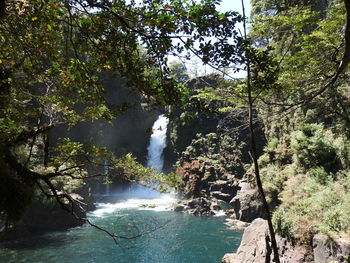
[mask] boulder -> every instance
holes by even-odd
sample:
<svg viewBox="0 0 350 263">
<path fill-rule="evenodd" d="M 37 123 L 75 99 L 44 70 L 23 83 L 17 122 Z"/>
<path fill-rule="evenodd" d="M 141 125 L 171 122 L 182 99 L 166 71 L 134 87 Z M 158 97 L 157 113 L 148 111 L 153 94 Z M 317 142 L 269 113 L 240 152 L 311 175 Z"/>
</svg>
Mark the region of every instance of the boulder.
<svg viewBox="0 0 350 263">
<path fill-rule="evenodd" d="M 268 228 L 267 221 L 260 218 L 253 220 L 250 226 L 245 229 L 240 246 L 235 254 L 230 253 L 225 255 L 222 259 L 222 263 L 260 263 L 273 262 L 273 256 L 270 239 Z M 306 249 L 302 247 L 292 244 L 285 239 L 277 236 L 277 241 L 279 249 L 280 259 L 281 263 L 298 263 L 305 262 Z"/>
<path fill-rule="evenodd" d="M 335 262 L 342 263 L 349 262 L 350 258 L 350 242 L 349 237 L 341 236 L 336 237 L 332 240 L 326 236 L 321 234 L 316 234 L 313 239 L 313 243 L 314 263 L 324 263 Z"/>
<path fill-rule="evenodd" d="M 222 259 L 222 263 L 233 263 L 235 259 L 236 255 L 236 254 L 231 253 L 227 253 L 227 255 L 226 253 Z"/>
<path fill-rule="evenodd" d="M 180 201 L 177 205 L 176 203 L 175 207 L 172 209 L 177 212 L 184 212 L 197 216 L 210 216 L 214 215 L 219 211 L 221 211 L 221 208 L 218 203 L 214 202 L 202 197 L 198 198 Z"/>
<path fill-rule="evenodd" d="M 226 202 L 230 202 L 230 199 L 231 201 L 233 196 L 231 194 L 223 193 L 220 191 L 212 191 L 214 192 L 210 192 L 210 196 L 215 198 Z"/>
<path fill-rule="evenodd" d="M 241 180 L 238 186 L 241 189 L 239 189 L 236 196 L 229 202 L 233 207 L 235 211 L 236 219 L 247 222 L 251 222 L 257 218 L 265 218 L 265 213 L 262 202 L 261 202 L 259 194 L 256 188 L 255 188 L 246 180 Z"/>
<path fill-rule="evenodd" d="M 210 191 L 221 191 L 219 192 L 231 194 L 234 196 L 236 191 L 237 191 L 237 185 L 235 185 L 232 181 L 228 180 L 217 180 L 213 182 L 209 182 L 210 187 L 209 188 Z"/>
<path fill-rule="evenodd" d="M 191 200 L 188 204 L 188 206 L 192 209 L 188 211 L 190 212 L 190 213 L 197 216 L 207 216 L 214 215 L 215 213 L 215 212 L 211 210 L 211 205 L 212 205 L 210 201 L 204 198 L 198 198 Z"/>
<path fill-rule="evenodd" d="M 236 194 L 238 189 L 238 185 L 236 181 L 234 180 L 235 179 L 231 180 L 227 179 L 229 180 L 218 180 L 213 182 L 209 182 L 210 188 L 209 186 L 210 196 L 215 198 L 226 202 L 229 203 Z"/>
<path fill-rule="evenodd" d="M 177 212 L 181 212 L 185 210 L 185 206 L 181 204 L 177 204 L 174 208 L 174 211 Z"/>
<path fill-rule="evenodd" d="M 232 218 L 227 218 L 225 221 L 225 225 L 229 226 L 229 230 L 242 231 L 250 225 L 250 223 L 245 222 Z"/>
<path fill-rule="evenodd" d="M 234 209 L 226 209 L 225 212 L 226 215 L 233 219 L 236 219 L 235 214 L 235 213 Z"/>
</svg>

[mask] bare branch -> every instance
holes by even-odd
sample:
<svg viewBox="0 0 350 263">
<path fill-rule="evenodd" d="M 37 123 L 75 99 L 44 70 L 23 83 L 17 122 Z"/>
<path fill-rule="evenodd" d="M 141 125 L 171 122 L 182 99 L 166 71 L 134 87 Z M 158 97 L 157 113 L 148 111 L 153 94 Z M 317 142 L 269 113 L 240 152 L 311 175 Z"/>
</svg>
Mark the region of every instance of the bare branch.
<svg viewBox="0 0 350 263">
<path fill-rule="evenodd" d="M 268 226 L 271 239 L 271 243 L 274 256 L 274 260 L 276 263 L 280 263 L 277 244 L 273 225 L 269 206 L 267 202 L 265 194 L 260 176 L 260 171 L 258 161 L 257 149 L 256 145 L 256 141 L 253 122 L 254 120 L 254 101 L 252 96 L 251 77 L 251 67 L 249 57 L 246 61 L 247 72 L 247 76 L 246 80 L 248 97 L 248 102 L 249 122 L 250 140 L 251 156 L 253 160 L 255 176 L 258 188 L 259 193 L 264 207 L 267 219 Z M 244 38 L 247 39 L 246 31 L 245 12 L 244 2 L 245 1 L 241 0 L 243 12 L 243 17 Z"/>
</svg>

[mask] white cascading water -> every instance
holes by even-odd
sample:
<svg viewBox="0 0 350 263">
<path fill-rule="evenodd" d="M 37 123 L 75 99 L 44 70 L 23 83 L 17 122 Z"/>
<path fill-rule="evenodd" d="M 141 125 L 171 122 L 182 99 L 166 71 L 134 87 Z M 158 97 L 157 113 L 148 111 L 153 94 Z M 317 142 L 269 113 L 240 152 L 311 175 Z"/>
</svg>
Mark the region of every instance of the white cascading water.
<svg viewBox="0 0 350 263">
<path fill-rule="evenodd" d="M 171 209 L 171 205 L 176 201 L 174 194 L 164 194 L 144 186 L 135 184 L 129 187 L 129 189 L 111 193 L 109 193 L 109 188 L 107 183 L 105 195 L 116 198 L 118 201 L 115 203 L 98 203 L 97 208 L 91 215 L 99 217 L 103 217 L 116 211 L 120 211 L 125 209 L 151 210 L 156 211 L 166 211 Z M 156 171 L 161 172 L 164 164 L 163 153 L 166 146 L 166 139 L 167 125 L 169 121 L 164 115 L 160 115 L 152 127 L 152 134 L 150 138 L 150 142 L 147 148 L 148 152 L 147 159 L 147 166 L 152 168 Z M 106 161 L 104 172 L 107 176 L 108 172 L 108 166 Z"/>
<path fill-rule="evenodd" d="M 104 163 L 104 173 L 106 176 L 106 180 L 108 180 L 109 168 L 108 163 L 106 160 Z M 106 186 L 105 189 L 105 195 L 109 195 L 110 193 L 110 185 L 111 184 L 107 183 L 104 185 Z"/>
<path fill-rule="evenodd" d="M 154 124 L 152 128 L 152 134 L 150 140 L 149 146 L 147 148 L 148 152 L 147 161 L 147 166 L 153 168 L 155 171 L 160 172 L 162 171 L 164 163 L 163 154 L 163 152 L 166 146 L 166 139 L 167 127 L 169 120 L 166 116 L 162 114 L 158 118 Z"/>
</svg>

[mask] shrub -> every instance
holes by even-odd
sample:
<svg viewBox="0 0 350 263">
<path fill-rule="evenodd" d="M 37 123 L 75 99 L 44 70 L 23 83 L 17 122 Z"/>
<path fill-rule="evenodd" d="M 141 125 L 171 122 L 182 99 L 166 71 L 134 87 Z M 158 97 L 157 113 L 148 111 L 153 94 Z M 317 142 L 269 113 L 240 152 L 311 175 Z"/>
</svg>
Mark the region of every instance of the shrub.
<svg viewBox="0 0 350 263">
<path fill-rule="evenodd" d="M 318 183 L 322 184 L 326 184 L 333 181 L 335 179 L 335 175 L 332 173 L 327 173 L 323 167 L 317 167 L 310 169 L 307 173 L 307 175 L 315 179 Z"/>
<path fill-rule="evenodd" d="M 294 175 L 295 175 L 295 168 L 297 168 L 293 165 L 288 165 L 284 167 L 283 168 L 273 164 L 270 164 L 266 166 L 261 168 L 261 176 L 263 183 L 264 189 L 266 193 L 268 198 L 271 199 L 268 201 L 271 201 L 279 203 L 279 196 L 282 191 L 283 191 L 285 183 L 288 179 Z"/>
<path fill-rule="evenodd" d="M 349 207 L 348 205 L 344 205 L 344 203 L 341 203 L 337 205 L 326 211 L 322 218 L 321 222 L 318 225 L 319 230 L 329 235 L 348 231 L 350 227 L 350 221 L 348 215 Z"/>
<path fill-rule="evenodd" d="M 328 172 L 337 172 L 341 167 L 341 162 L 336 150 L 336 147 L 333 145 L 334 141 L 334 134 L 330 131 L 326 131 L 321 124 L 305 124 L 301 130 L 292 133 L 291 143 L 291 147 L 299 163 L 303 165 L 307 169 L 318 167 L 322 167 Z"/>
<path fill-rule="evenodd" d="M 290 216 L 289 215 L 288 211 L 285 208 L 281 207 L 274 212 L 272 220 L 275 227 L 277 233 L 283 237 L 290 238 L 293 236 L 293 231 L 292 233 L 293 227 L 293 223 Z"/>
<path fill-rule="evenodd" d="M 348 215 L 350 208 L 350 193 L 347 192 L 348 184 L 343 185 L 341 182 L 330 180 L 320 183 L 319 178 L 301 174 L 291 178 L 286 182 L 284 191 L 281 194 L 282 203 L 273 214 L 273 219 L 276 229 L 279 234 L 290 238 L 294 238 L 302 242 L 308 242 L 314 233 L 319 232 L 328 235 L 332 235 L 350 232 L 350 219 Z"/>
</svg>

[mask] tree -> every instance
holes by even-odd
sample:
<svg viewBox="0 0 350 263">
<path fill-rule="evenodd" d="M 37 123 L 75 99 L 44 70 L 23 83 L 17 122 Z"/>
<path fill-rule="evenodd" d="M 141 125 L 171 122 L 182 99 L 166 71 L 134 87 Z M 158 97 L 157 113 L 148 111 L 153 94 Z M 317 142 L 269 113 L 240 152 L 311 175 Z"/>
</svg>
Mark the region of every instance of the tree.
<svg viewBox="0 0 350 263">
<path fill-rule="evenodd" d="M 164 104 L 183 102 L 184 86 L 172 79 L 167 64 L 167 55 L 193 53 L 206 63 L 210 61 L 221 67 L 238 61 L 239 46 L 230 44 L 228 40 L 233 37 L 236 45 L 240 40 L 234 24 L 242 19 L 237 13 L 232 12 L 220 13 L 216 11 L 216 1 L 206 0 L 199 3 L 175 0 L 163 1 L 144 0 L 141 6 L 132 1 L 82 0 L 24 0 L 20 1 L 6 0 L 5 9 L 1 5 L 0 42 L 0 153 L 1 179 L 4 183 L 0 198 L 0 218 L 8 222 L 16 222 L 23 214 L 34 194 L 38 192 L 50 199 L 54 199 L 67 211 L 83 221 L 92 224 L 87 218 L 82 218 L 77 215 L 74 208 L 81 206 L 80 202 L 71 195 L 67 186 L 69 182 L 101 175 L 101 168 L 107 159 L 111 170 L 116 174 L 132 175 L 147 174 L 149 171 L 136 164 L 133 158 L 128 155 L 121 159 L 117 159 L 106 149 L 71 141 L 67 138 L 62 138 L 57 145 L 48 145 L 47 140 L 48 134 L 53 128 L 64 125 L 71 127 L 79 123 L 98 120 L 109 121 L 125 110 L 125 106 L 115 107 L 108 104 L 105 91 L 101 84 L 106 73 L 122 78 L 130 88 L 140 93 L 149 103 Z M 43 144 L 43 150 L 34 155 L 35 148 Z M 114 238 L 119 238 L 118 234 L 108 233 Z"/>
<path fill-rule="evenodd" d="M 322 3 L 295 1 L 274 1 L 275 6 L 269 1 L 263 1 L 259 3 L 255 1 L 256 21 L 253 28 L 252 36 L 261 48 L 269 46 L 273 48 L 272 54 L 277 58 L 279 72 L 276 82 L 280 88 L 272 90 L 269 96 L 259 98 L 268 105 L 269 115 L 271 119 L 271 112 L 286 115 L 287 110 L 295 109 L 301 107 L 316 108 L 315 104 L 327 104 L 331 101 L 337 110 L 339 117 L 346 121 L 346 106 L 348 101 L 340 87 L 347 81 L 348 55 L 350 48 L 348 42 L 349 17 L 350 11 L 348 1 L 331 3 L 328 7 Z M 293 118 L 292 114 L 287 117 L 293 127 Z M 317 160 L 325 166 L 327 165 L 321 158 Z M 330 115 L 323 111 L 324 118 Z M 332 169 L 338 169 L 339 165 L 334 165 Z M 279 216 L 284 213 L 281 209 Z M 279 115 L 276 119 L 282 117 Z"/>
<path fill-rule="evenodd" d="M 252 38 L 263 46 L 269 46 L 274 49 L 273 53 L 279 61 L 281 73 L 277 82 L 282 84 L 283 88 L 280 93 L 275 96 L 275 105 L 285 106 L 291 108 L 304 104 L 321 95 L 330 89 L 334 91 L 347 80 L 346 69 L 349 62 L 350 45 L 349 22 L 350 7 L 348 1 L 319 2 L 311 1 L 274 1 L 275 5 L 284 7 L 276 11 L 276 7 L 268 1 L 261 1 L 261 3 L 253 2 L 255 12 Z"/>
<path fill-rule="evenodd" d="M 173 75 L 174 79 L 176 79 L 178 82 L 183 83 L 189 79 L 189 74 L 188 76 L 187 70 L 184 64 L 179 62 L 172 62 L 169 66 L 170 73 Z"/>
<path fill-rule="evenodd" d="M 254 20 L 252 33 L 245 39 L 241 62 L 246 65 L 247 76 L 246 83 L 237 80 L 233 82 L 231 91 L 221 87 L 217 90 L 206 90 L 201 96 L 205 98 L 224 96 L 223 100 L 229 103 L 234 101 L 248 104 L 249 114 L 249 122 L 251 137 L 251 151 L 257 185 L 267 213 L 269 227 L 275 261 L 279 262 L 277 245 L 274 239 L 274 231 L 269 210 L 260 176 L 259 166 L 256 152 L 253 125 L 255 106 L 259 101 L 271 106 L 270 112 L 275 112 L 278 105 L 285 115 L 286 110 L 304 105 L 308 102 L 323 95 L 331 96 L 338 104 L 338 114 L 344 118 L 347 104 L 342 99 L 343 94 L 339 94 L 336 88 L 347 79 L 346 71 L 348 64 L 348 53 L 350 49 L 348 42 L 349 16 L 350 10 L 348 1 L 344 1 L 345 5 L 337 2 L 332 4 L 325 13 L 325 4 L 313 1 L 265 1 L 253 1 Z"/>
</svg>

